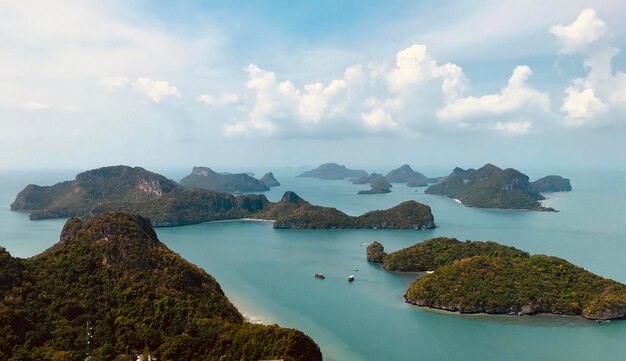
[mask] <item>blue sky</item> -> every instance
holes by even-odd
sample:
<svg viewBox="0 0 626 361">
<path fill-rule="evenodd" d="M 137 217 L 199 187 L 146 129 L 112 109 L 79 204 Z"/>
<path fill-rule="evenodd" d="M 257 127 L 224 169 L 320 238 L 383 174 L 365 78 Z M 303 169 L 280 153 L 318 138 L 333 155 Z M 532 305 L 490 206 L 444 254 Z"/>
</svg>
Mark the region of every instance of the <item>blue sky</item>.
<svg viewBox="0 0 626 361">
<path fill-rule="evenodd" d="M 502 166 L 578 166 L 582 163 L 626 167 L 626 55 L 625 4 L 621 1 L 506 1 L 314 1 L 130 1 L 92 2 L 64 0 L 56 2 L 0 2 L 0 126 L 0 168 L 90 168 L 111 164 L 127 164 L 148 167 L 189 167 L 200 164 L 220 169 L 312 165 L 331 160 L 370 168 L 398 164 L 475 167 L 491 161 Z"/>
</svg>

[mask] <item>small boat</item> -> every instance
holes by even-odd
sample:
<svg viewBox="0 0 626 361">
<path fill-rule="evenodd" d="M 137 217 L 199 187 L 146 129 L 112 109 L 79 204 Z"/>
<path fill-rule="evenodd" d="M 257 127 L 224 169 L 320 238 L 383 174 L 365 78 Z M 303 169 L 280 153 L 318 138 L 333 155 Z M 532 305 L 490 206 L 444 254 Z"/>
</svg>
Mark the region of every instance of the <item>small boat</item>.
<svg viewBox="0 0 626 361">
<path fill-rule="evenodd" d="M 349 275 L 348 277 L 348 281 L 350 282 L 354 281 L 354 276 L 353 275 Z"/>
<path fill-rule="evenodd" d="M 431 274 L 435 272 L 432 270 L 427 270 L 426 272 L 427 274 Z"/>
<path fill-rule="evenodd" d="M 360 270 L 357 268 L 354 269 L 355 272 Z"/>
<path fill-rule="evenodd" d="M 321 279 L 325 279 L 325 275 L 323 274 L 317 273 L 313 276 L 316 278 Z"/>
</svg>

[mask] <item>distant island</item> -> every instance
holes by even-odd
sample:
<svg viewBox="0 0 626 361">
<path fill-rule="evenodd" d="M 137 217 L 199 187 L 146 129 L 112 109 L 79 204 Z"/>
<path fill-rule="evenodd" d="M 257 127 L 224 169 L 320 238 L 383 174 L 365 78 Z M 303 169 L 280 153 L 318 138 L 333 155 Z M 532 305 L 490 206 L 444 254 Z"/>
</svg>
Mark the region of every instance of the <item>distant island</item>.
<svg viewBox="0 0 626 361">
<path fill-rule="evenodd" d="M 572 190 L 571 184 L 569 179 L 556 175 L 549 175 L 530 183 L 531 189 L 536 192 L 546 193 L 557 192 L 564 192 Z"/>
<path fill-rule="evenodd" d="M 52 186 L 29 185 L 17 195 L 10 210 L 30 212 L 30 219 L 74 217 L 84 217 L 111 211 L 119 211 L 139 214 L 150 219 L 154 226 L 174 226 L 221 220 L 252 218 L 274 220 L 274 228 L 379 228 L 426 229 L 435 227 L 430 207 L 417 202 L 406 202 L 388 210 L 371 212 L 359 217 L 351 217 L 333 208 L 311 205 L 292 192 L 286 192 L 280 202 L 270 203 L 265 196 L 252 194 L 238 195 L 210 191 L 197 188 L 186 189 L 172 180 L 139 167 L 113 166 L 92 170 L 78 174 L 75 180 L 58 183 Z"/>
<path fill-rule="evenodd" d="M 227 354 L 230 360 L 282 359 L 291 361 L 308 360 L 322 360 L 320 349 L 312 339 L 298 330 L 248 323 L 228 299 L 215 279 L 204 271 L 188 262 L 162 244 L 147 219 L 122 213 L 105 213 L 85 221 L 72 218 L 65 223 L 59 242 L 41 254 L 28 259 L 13 258 L 4 248 L 0 248 L 0 325 L 0 358 L 13 360 L 24 359 L 51 360 L 133 360 L 137 359 L 180 360 L 217 360 Z"/>
<path fill-rule="evenodd" d="M 369 176 L 356 178 L 350 181 L 354 184 L 370 184 L 370 190 L 362 190 L 357 192 L 357 194 L 378 194 L 387 193 L 391 192 L 392 185 L 385 179 L 382 174 L 378 173 L 371 173 Z"/>
<path fill-rule="evenodd" d="M 317 178 L 321 179 L 330 180 L 339 180 L 348 178 L 354 178 L 367 177 L 368 173 L 363 170 L 352 170 L 347 168 L 343 165 L 340 165 L 336 163 L 326 163 L 312 170 L 304 172 L 297 177 Z"/>
<path fill-rule="evenodd" d="M 626 285 L 595 275 L 560 258 L 542 255 L 532 255 L 514 248 L 491 242 L 461 242 L 455 239 L 439 237 L 387 255 L 382 244 L 375 242 L 367 248 L 367 260 L 383 264 L 383 268 L 394 271 L 429 271 L 410 285 L 404 296 L 406 302 L 420 306 L 464 313 L 525 314 L 547 313 L 573 315 L 580 315 L 588 319 L 597 320 L 623 319 L 626 315 Z"/>
<path fill-rule="evenodd" d="M 269 205 L 255 214 L 257 218 L 274 220 L 274 228 L 306 229 L 359 229 L 363 228 L 378 229 L 414 229 L 418 230 L 431 229 L 435 227 L 434 219 L 430 207 L 415 201 L 406 201 L 392 208 L 385 210 L 370 211 L 360 216 L 350 216 L 334 208 L 312 205 L 301 198 L 293 192 L 286 192 L 280 201 Z"/>
<path fill-rule="evenodd" d="M 385 177 L 388 182 L 395 183 L 406 183 L 410 187 L 424 187 L 431 183 L 435 183 L 438 181 L 436 179 L 428 178 L 423 174 L 419 172 L 413 170 L 408 164 L 405 164 L 400 167 L 396 169 L 389 172 Z"/>
<path fill-rule="evenodd" d="M 362 190 L 357 192 L 357 194 L 379 194 L 390 193 L 392 185 L 383 178 L 381 179 L 375 180 L 371 182 L 370 186 L 371 190 Z"/>
<path fill-rule="evenodd" d="M 276 187 L 281 185 L 278 181 L 274 176 L 272 172 L 268 172 L 261 178 L 261 182 L 262 182 L 268 187 Z"/>
<path fill-rule="evenodd" d="M 248 174 L 244 173 L 233 174 L 229 173 L 218 173 L 207 167 L 193 167 L 191 174 L 181 179 L 180 184 L 186 188 L 197 188 L 220 192 L 228 192 L 232 193 L 239 192 L 263 192 L 269 190 L 269 186 L 264 182 L 253 177 Z"/>
<path fill-rule="evenodd" d="M 546 199 L 538 191 L 545 189 L 552 183 L 540 179 L 537 184 L 530 183 L 528 176 L 512 168 L 503 169 L 491 164 L 487 164 L 476 170 L 472 169 L 464 170 L 460 168 L 455 168 L 452 173 L 440 182 L 430 186 L 425 190 L 425 194 L 432 194 L 445 195 L 459 201 L 464 205 L 471 207 L 505 209 L 518 209 L 542 211 L 556 211 L 552 208 L 542 206 L 539 201 Z"/>
</svg>

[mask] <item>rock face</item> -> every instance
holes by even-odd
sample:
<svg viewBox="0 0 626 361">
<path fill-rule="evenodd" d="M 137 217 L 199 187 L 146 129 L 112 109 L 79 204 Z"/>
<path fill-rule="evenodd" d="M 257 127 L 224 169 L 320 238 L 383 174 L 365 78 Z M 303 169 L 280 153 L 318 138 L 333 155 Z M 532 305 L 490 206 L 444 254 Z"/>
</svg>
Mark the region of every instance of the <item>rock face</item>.
<svg viewBox="0 0 626 361">
<path fill-rule="evenodd" d="M 268 187 L 276 187 L 281 185 L 278 181 L 274 176 L 272 172 L 268 172 L 261 178 L 261 182 L 262 182 Z"/>
<path fill-rule="evenodd" d="M 385 257 L 386 257 L 386 253 L 384 252 L 384 248 L 382 244 L 376 241 L 375 241 L 367 247 L 367 260 L 371 262 L 378 263 L 382 263 Z"/>
<path fill-rule="evenodd" d="M 181 179 L 180 184 L 186 188 L 199 188 L 219 192 L 263 192 L 269 190 L 269 186 L 262 181 L 254 178 L 246 173 L 233 174 L 227 173 L 218 173 L 206 167 L 194 167 L 191 174 Z"/>
<path fill-rule="evenodd" d="M 515 209 L 520 209 L 544 211 L 554 211 L 554 209 L 542 207 L 539 201 L 545 199 L 542 195 L 532 189 L 527 176 L 514 169 L 501 169 L 491 164 L 487 164 L 478 170 L 455 168 L 452 173 L 439 183 L 432 185 L 424 191 L 428 194 L 437 194 L 460 200 L 466 206 L 482 208 Z"/>
<path fill-rule="evenodd" d="M 558 192 L 571 191 L 572 189 L 569 179 L 556 175 L 549 175 L 530 183 L 530 186 L 533 191 L 543 193 Z"/>
<path fill-rule="evenodd" d="M 297 177 L 301 177 L 318 178 L 328 180 L 338 180 L 348 178 L 354 178 L 367 177 L 368 173 L 363 170 L 352 170 L 347 168 L 343 165 L 341 165 L 334 163 L 327 163 L 321 165 L 315 169 L 302 173 Z"/>
<path fill-rule="evenodd" d="M 419 187 L 426 186 L 430 183 L 435 183 L 435 181 L 427 177 L 423 174 L 419 172 L 413 170 L 408 164 L 405 164 L 400 167 L 388 173 L 385 177 L 386 180 L 392 183 L 405 183 L 411 187 Z"/>
<path fill-rule="evenodd" d="M 150 219 L 153 226 L 173 226 L 213 221 L 251 217 L 276 221 L 273 225 L 278 228 L 383 228 L 426 229 L 434 227 L 433 216 L 428 206 L 415 202 L 406 202 L 389 210 L 371 212 L 359 217 L 351 217 L 333 208 L 312 205 L 292 192 L 286 192 L 280 202 L 270 203 L 264 195 L 247 194 L 238 196 L 199 189 L 185 189 L 173 181 L 140 168 L 118 166 L 95 170 L 79 174 L 74 181 L 60 183 L 51 187 L 28 186 L 19 194 L 12 206 L 13 210 L 31 210 L 31 219 L 70 217 L 86 217 L 112 211 L 119 211 L 139 214 Z"/>
<path fill-rule="evenodd" d="M 145 351 L 159 359 L 216 359 L 225 354 L 237 359 L 323 360 L 319 348 L 310 338 L 297 330 L 245 323 L 241 315 L 225 296 L 220 286 L 212 276 L 183 259 L 160 242 L 147 219 L 122 213 L 106 213 L 85 221 L 70 218 L 63 230 L 60 242 L 38 256 L 25 260 L 14 258 L 0 248 L 0 277 L 10 273 L 13 285 L 9 288 L 0 282 L 0 297 L 6 305 L 0 315 L 0 324 L 7 326 L 0 329 L 0 353 L 3 359 L 21 359 L 23 355 L 46 359 L 81 360 L 88 356 L 97 359 L 135 359 Z M 84 337 L 86 325 L 90 327 L 92 337 L 88 340 Z"/>
<path fill-rule="evenodd" d="M 442 237 L 429 240 L 382 257 L 383 268 L 396 271 L 435 271 L 421 277 L 411 284 L 405 294 L 405 301 L 419 306 L 466 313 L 531 314 L 544 313 L 579 315 L 592 320 L 623 319 L 626 315 L 626 285 L 600 277 L 559 258 L 540 255 L 532 255 L 514 248 L 491 242 L 461 242 L 455 239 Z M 380 255 L 382 244 L 372 244 L 373 256 Z M 368 260 L 371 251 L 368 247 Z"/>
</svg>

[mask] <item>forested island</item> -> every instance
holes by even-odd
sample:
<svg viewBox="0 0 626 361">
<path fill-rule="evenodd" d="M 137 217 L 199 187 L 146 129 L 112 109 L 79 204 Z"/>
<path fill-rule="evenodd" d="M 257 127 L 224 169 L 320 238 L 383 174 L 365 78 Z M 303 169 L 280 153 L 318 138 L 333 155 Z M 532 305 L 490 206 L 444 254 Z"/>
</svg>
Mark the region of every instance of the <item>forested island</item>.
<svg viewBox="0 0 626 361">
<path fill-rule="evenodd" d="M 436 183 L 438 179 L 428 178 L 423 174 L 419 172 L 413 170 L 408 164 L 405 164 L 400 167 L 389 172 L 385 177 L 388 182 L 395 183 L 406 183 L 410 187 L 424 187 L 431 183 Z"/>
<path fill-rule="evenodd" d="M 234 195 L 195 188 L 187 189 L 174 181 L 139 167 L 115 166 L 96 169 L 78 174 L 75 180 L 58 183 L 52 186 L 29 185 L 17 195 L 16 199 L 11 205 L 11 210 L 29 212 L 31 219 L 82 217 L 113 211 L 129 212 L 149 218 L 154 226 L 173 226 L 221 220 L 252 218 L 274 220 L 274 228 L 381 228 L 426 229 L 435 227 L 430 207 L 417 202 L 406 202 L 388 210 L 371 212 L 359 217 L 351 217 L 333 208 L 312 205 L 291 192 L 286 192 L 281 201 L 275 203 L 269 202 L 265 196 L 252 194 Z"/>
<path fill-rule="evenodd" d="M 248 323 L 226 297 L 215 279 L 204 271 L 186 261 L 159 241 L 149 221 L 142 217 L 121 213 L 105 213 L 85 221 L 71 217 L 65 224 L 59 242 L 41 254 L 28 259 L 15 258 L 0 247 L 0 360 L 137 360 L 139 355 L 160 360 L 244 360 L 281 359 L 294 361 L 323 360 L 320 350 L 313 340 L 298 330 Z"/>
<path fill-rule="evenodd" d="M 542 255 L 532 255 L 517 249 L 492 242 L 459 241 L 453 238 L 442 237 L 429 240 L 387 255 L 382 245 L 376 241 L 367 248 L 367 259 L 372 262 L 381 263 L 384 269 L 392 271 L 408 271 L 429 272 L 411 284 L 404 296 L 406 302 L 420 306 L 464 313 L 521 314 L 549 313 L 567 315 L 578 315 L 594 320 L 623 319 L 626 315 L 626 285 L 595 275 L 560 258 Z"/>
<path fill-rule="evenodd" d="M 340 165 L 336 163 L 325 163 L 316 168 L 312 170 L 301 173 L 298 177 L 318 178 L 328 180 L 337 180 L 354 178 L 367 177 L 368 173 L 363 170 L 354 170 L 346 168 L 344 165 Z"/>
<path fill-rule="evenodd" d="M 220 192 L 261 192 L 268 191 L 270 186 L 263 181 L 255 178 L 245 173 L 218 173 L 207 167 L 193 167 L 192 173 L 180 180 L 180 185 L 186 188 L 198 188 Z"/>
<path fill-rule="evenodd" d="M 548 180 L 542 179 L 535 184 L 530 182 L 528 176 L 512 168 L 502 169 L 490 163 L 476 170 L 472 169 L 464 170 L 456 167 L 451 174 L 436 184 L 431 185 L 425 190 L 425 194 L 433 194 L 444 195 L 460 201 L 464 205 L 471 207 L 505 209 L 518 209 L 542 211 L 556 211 L 551 207 L 543 207 L 539 201 L 546 199 L 539 192 L 548 189 L 561 188 L 562 184 L 552 177 Z M 570 180 L 566 180 L 568 185 Z"/>
<path fill-rule="evenodd" d="M 286 192 L 279 202 L 272 204 L 255 214 L 255 217 L 274 220 L 274 228 L 306 229 L 359 229 L 363 228 L 378 229 L 431 229 L 435 227 L 434 219 L 430 207 L 415 201 L 406 201 L 390 209 L 371 211 L 359 216 L 350 216 L 334 208 L 312 205 L 301 198 L 293 192 Z"/>
</svg>

